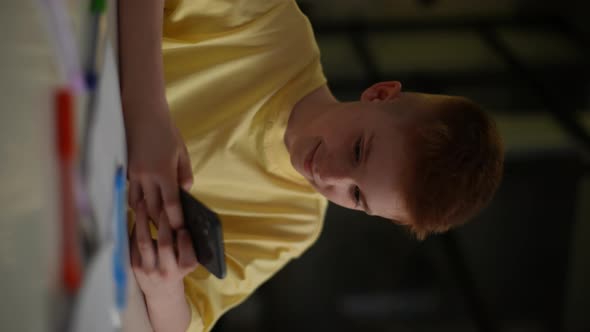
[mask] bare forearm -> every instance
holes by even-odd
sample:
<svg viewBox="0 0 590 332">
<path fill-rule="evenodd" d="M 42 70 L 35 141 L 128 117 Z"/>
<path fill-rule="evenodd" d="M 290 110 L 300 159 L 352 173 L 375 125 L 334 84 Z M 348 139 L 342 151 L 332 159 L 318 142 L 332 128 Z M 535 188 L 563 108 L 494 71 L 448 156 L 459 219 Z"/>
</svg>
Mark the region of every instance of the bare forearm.
<svg viewBox="0 0 590 332">
<path fill-rule="evenodd" d="M 146 296 L 146 302 L 151 323 L 155 332 L 185 332 L 190 323 L 191 318 L 191 314 L 189 306 L 185 299 L 184 292 L 180 292 L 179 294 L 165 297 L 167 298 L 156 300 L 152 300 Z"/>
<path fill-rule="evenodd" d="M 122 0 L 118 2 L 119 16 L 119 42 L 120 58 L 121 94 L 123 105 L 129 104 L 142 105 L 146 103 L 155 103 L 165 101 L 165 87 L 163 74 L 162 51 L 161 46 L 164 0 L 147 1 L 143 0 Z M 124 112 L 139 110 L 143 107 L 124 107 Z"/>
</svg>

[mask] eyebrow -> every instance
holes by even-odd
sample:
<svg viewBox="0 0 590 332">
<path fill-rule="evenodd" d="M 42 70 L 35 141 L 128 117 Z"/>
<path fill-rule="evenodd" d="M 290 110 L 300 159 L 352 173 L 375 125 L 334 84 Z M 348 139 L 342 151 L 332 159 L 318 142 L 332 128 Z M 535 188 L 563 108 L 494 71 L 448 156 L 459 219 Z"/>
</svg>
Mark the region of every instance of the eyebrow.
<svg viewBox="0 0 590 332">
<path fill-rule="evenodd" d="M 365 148 L 365 151 L 363 163 L 366 167 L 368 163 L 369 158 L 373 145 L 373 139 L 375 135 L 373 132 L 370 137 L 367 141 Z M 373 215 L 372 211 L 367 203 L 366 198 L 366 197 L 363 193 L 362 198 L 363 204 L 365 207 L 366 212 L 370 215 Z"/>
</svg>

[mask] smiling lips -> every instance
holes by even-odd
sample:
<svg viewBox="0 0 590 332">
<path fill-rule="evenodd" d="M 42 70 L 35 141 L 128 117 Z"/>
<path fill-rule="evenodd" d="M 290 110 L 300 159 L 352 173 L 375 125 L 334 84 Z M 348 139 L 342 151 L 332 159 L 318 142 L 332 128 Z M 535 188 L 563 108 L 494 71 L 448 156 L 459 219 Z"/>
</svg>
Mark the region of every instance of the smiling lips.
<svg viewBox="0 0 590 332">
<path fill-rule="evenodd" d="M 315 147 L 311 152 L 310 150 L 310 152 L 305 160 L 304 165 L 305 170 L 313 180 L 313 175 L 312 168 L 315 155 L 321 142 L 321 140 Z"/>
</svg>

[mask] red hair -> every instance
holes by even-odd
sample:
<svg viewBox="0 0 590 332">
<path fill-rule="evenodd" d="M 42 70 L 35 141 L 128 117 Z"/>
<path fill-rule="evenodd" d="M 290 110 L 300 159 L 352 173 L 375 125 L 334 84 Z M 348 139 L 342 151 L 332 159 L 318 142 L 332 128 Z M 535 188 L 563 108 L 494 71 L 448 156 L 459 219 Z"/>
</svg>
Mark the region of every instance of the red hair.
<svg viewBox="0 0 590 332">
<path fill-rule="evenodd" d="M 453 227 L 466 222 L 488 204 L 498 187 L 502 177 L 504 156 L 502 143 L 494 121 L 473 102 L 468 99 L 460 97 L 444 97 L 436 103 L 435 109 L 411 127 L 410 142 L 413 158 L 412 173 L 406 185 L 406 205 L 411 219 L 408 223 L 412 232 L 419 239 L 424 239 L 428 234 L 444 232 Z"/>
</svg>

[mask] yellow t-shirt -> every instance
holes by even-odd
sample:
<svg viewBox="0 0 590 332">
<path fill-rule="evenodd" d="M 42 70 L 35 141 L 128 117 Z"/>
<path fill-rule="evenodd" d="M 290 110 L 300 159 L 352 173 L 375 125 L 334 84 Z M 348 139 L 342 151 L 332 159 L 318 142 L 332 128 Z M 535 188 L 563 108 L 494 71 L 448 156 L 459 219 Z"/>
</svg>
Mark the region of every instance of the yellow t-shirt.
<svg viewBox="0 0 590 332">
<path fill-rule="evenodd" d="M 192 312 L 190 331 L 209 331 L 223 313 L 243 301 L 258 287 L 292 259 L 298 257 L 316 241 L 322 228 L 327 202 L 292 166 L 283 139 L 289 114 L 297 101 L 326 82 L 319 60 L 319 53 L 310 24 L 293 0 L 170 0 L 165 4 L 163 50 L 167 97 L 173 119 L 183 135 L 191 158 L 194 180 L 192 194 L 219 214 L 222 222 L 228 275 L 224 280 L 218 280 L 201 266 L 185 278 L 186 293 Z"/>
</svg>

